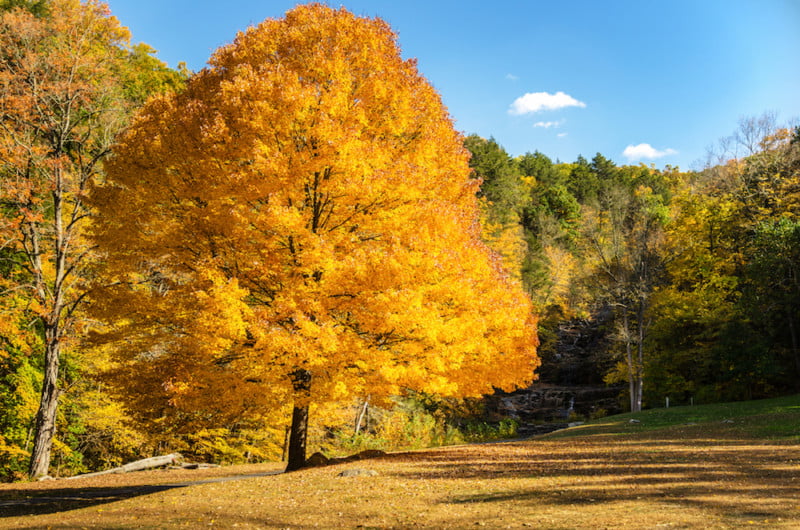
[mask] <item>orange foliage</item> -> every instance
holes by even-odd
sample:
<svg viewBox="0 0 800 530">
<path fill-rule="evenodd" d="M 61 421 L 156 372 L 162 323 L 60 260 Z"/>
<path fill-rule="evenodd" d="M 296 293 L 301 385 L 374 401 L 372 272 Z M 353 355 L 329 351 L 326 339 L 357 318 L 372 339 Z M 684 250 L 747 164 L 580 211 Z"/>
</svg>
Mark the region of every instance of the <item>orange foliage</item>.
<svg viewBox="0 0 800 530">
<path fill-rule="evenodd" d="M 206 411 L 206 418 L 233 418 L 248 412 L 266 411 L 295 398 L 295 403 L 341 400 L 356 395 L 388 396 L 410 388 L 447 396 L 477 395 L 530 382 L 538 365 L 535 322 L 528 299 L 517 282 L 503 273 L 497 257 L 481 242 L 474 182 L 469 177 L 468 156 L 437 93 L 417 71 L 414 62 L 401 59 L 395 36 L 382 20 L 356 17 L 346 11 L 311 4 L 293 9 L 282 20 L 269 20 L 242 33 L 212 56 L 209 68 L 192 77 L 185 92 L 149 101 L 122 139 L 108 168 L 108 182 L 93 192 L 100 215 L 94 238 L 108 256 L 105 275 L 117 283 L 95 293 L 95 312 L 110 325 L 104 339 L 116 348 L 121 374 L 136 375 L 130 394 L 140 409 L 163 415 L 168 410 Z M 310 396 L 295 395 L 290 374 L 305 369 L 312 377 Z"/>
<path fill-rule="evenodd" d="M 7 299 L 0 304 L 0 313 L 17 313 L 7 318 L 18 319 L 21 312 L 28 316 L 44 339 L 44 360 L 41 402 L 37 416 L 30 474 L 38 477 L 47 473 L 61 387 L 59 363 L 64 348 L 76 332 L 76 311 L 83 298 L 83 276 L 92 252 L 81 235 L 90 215 L 83 199 L 89 182 L 98 175 L 100 161 L 106 156 L 114 135 L 121 127 L 119 85 L 113 80 L 123 59 L 128 33 L 109 13 L 106 6 L 96 1 L 56 0 L 47 3 L 48 15 L 39 19 L 24 9 L 5 10 L 0 16 L 0 206 L 0 248 L 6 272 L 0 280 L 0 296 Z M 29 332 L 24 339 L 28 344 L 34 339 Z"/>
</svg>

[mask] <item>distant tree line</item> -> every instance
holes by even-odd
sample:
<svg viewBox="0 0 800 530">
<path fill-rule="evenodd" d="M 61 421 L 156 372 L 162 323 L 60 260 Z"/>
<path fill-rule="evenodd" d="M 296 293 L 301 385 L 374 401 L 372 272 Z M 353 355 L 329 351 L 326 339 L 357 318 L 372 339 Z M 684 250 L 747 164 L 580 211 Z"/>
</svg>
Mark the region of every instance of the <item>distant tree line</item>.
<svg viewBox="0 0 800 530">
<path fill-rule="evenodd" d="M 597 355 L 606 383 L 627 382 L 626 398 L 632 410 L 661 404 L 668 395 L 673 403 L 710 402 L 766 397 L 799 391 L 800 367 L 800 128 L 777 127 L 774 113 L 740 120 L 739 130 L 709 151 L 709 161 L 703 169 L 687 172 L 672 167 L 618 166 L 599 153 L 590 161 L 581 156 L 573 163 L 554 162 L 539 151 L 512 158 L 495 140 L 471 135 L 466 140 L 475 177 L 481 178 L 488 240 L 503 255 L 521 278 L 540 313 L 540 353 L 545 366 L 557 364 L 559 327 L 575 319 L 601 324 L 609 339 Z"/>
</svg>

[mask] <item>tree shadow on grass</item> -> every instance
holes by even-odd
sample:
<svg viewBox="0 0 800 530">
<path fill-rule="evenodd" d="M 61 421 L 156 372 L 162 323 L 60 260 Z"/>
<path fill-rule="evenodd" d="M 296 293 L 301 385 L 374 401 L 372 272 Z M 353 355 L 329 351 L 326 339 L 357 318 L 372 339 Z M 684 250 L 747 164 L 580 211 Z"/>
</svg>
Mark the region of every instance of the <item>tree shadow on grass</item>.
<svg viewBox="0 0 800 530">
<path fill-rule="evenodd" d="M 82 487 L 78 485 L 74 487 L 42 490 L 33 490 L 24 488 L 3 490 L 0 494 L 0 518 L 33 515 L 49 514 L 68 511 L 115 502 L 127 499 L 156 493 L 168 490 L 204 484 L 244 479 L 278 474 L 280 472 L 264 472 L 166 484 L 154 485 L 140 485 L 117 487 Z"/>
<path fill-rule="evenodd" d="M 491 481 L 482 491 L 455 493 L 443 502 L 449 504 L 494 503 L 530 503 L 538 505 L 574 506 L 636 502 L 654 503 L 706 510 L 740 522 L 752 519 L 775 519 L 794 520 L 800 518 L 797 502 L 800 495 L 800 445 L 766 445 L 745 441 L 722 441 L 698 440 L 682 442 L 645 440 L 640 442 L 556 444 L 533 442 L 500 446 L 481 451 L 456 448 L 429 453 L 396 455 L 410 464 L 398 476 L 414 480 L 468 480 Z"/>
<path fill-rule="evenodd" d="M 115 502 L 126 499 L 150 494 L 181 487 L 186 485 L 144 485 L 115 488 L 74 488 L 52 489 L 31 494 L 31 491 L 19 490 L 6 490 L 7 496 L 0 497 L 0 518 L 7 517 L 48 514 L 67 511 Z"/>
</svg>

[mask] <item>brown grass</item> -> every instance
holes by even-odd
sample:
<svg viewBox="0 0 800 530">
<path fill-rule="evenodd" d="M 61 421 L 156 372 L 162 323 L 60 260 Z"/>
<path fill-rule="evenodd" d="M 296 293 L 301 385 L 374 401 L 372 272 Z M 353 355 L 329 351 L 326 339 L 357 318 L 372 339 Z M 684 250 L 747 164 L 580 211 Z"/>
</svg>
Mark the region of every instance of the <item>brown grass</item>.
<svg viewBox="0 0 800 530">
<path fill-rule="evenodd" d="M 160 489 L 152 485 L 276 470 L 276 465 L 252 466 L 176 472 L 148 472 L 64 481 L 0 486 L 0 528 L 90 527 L 115 528 L 209 527 L 265 528 L 410 527 L 451 528 L 483 527 L 498 528 L 800 528 L 800 445 L 792 442 L 771 442 L 732 436 L 731 426 L 706 424 L 652 432 L 453 447 L 389 455 L 385 457 L 279 475 Z M 346 478 L 336 476 L 346 468 L 367 468 L 378 472 L 378 476 Z M 2 506 L 3 501 L 27 498 L 26 503 Z M 98 497 L 64 499 L 92 492 Z M 42 496 L 61 499 L 34 504 Z M 133 486 L 151 485 L 141 491 Z"/>
</svg>

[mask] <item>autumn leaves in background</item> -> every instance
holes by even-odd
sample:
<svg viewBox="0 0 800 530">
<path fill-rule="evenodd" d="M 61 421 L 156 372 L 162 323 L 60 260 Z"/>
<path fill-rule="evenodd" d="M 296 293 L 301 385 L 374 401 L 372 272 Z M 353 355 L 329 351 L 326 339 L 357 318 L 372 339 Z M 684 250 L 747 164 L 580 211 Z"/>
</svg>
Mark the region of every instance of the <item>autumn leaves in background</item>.
<svg viewBox="0 0 800 530">
<path fill-rule="evenodd" d="M 574 163 L 554 162 L 539 151 L 512 158 L 494 141 L 471 135 L 465 141 L 473 156 L 470 163 L 483 181 L 481 193 L 486 201 L 485 236 L 517 270 L 540 315 L 539 330 L 542 381 L 564 384 L 621 384 L 621 403 L 628 402 L 630 408 L 663 406 L 667 396 L 673 405 L 722 402 L 783 395 L 800 390 L 800 337 L 800 129 L 779 126 L 774 112 L 740 120 L 738 130 L 709 150 L 709 159 L 700 171 L 682 171 L 675 167 L 619 166 L 598 153 L 590 161 L 580 156 Z M 578 355 L 586 370 L 569 363 Z"/>
</svg>

